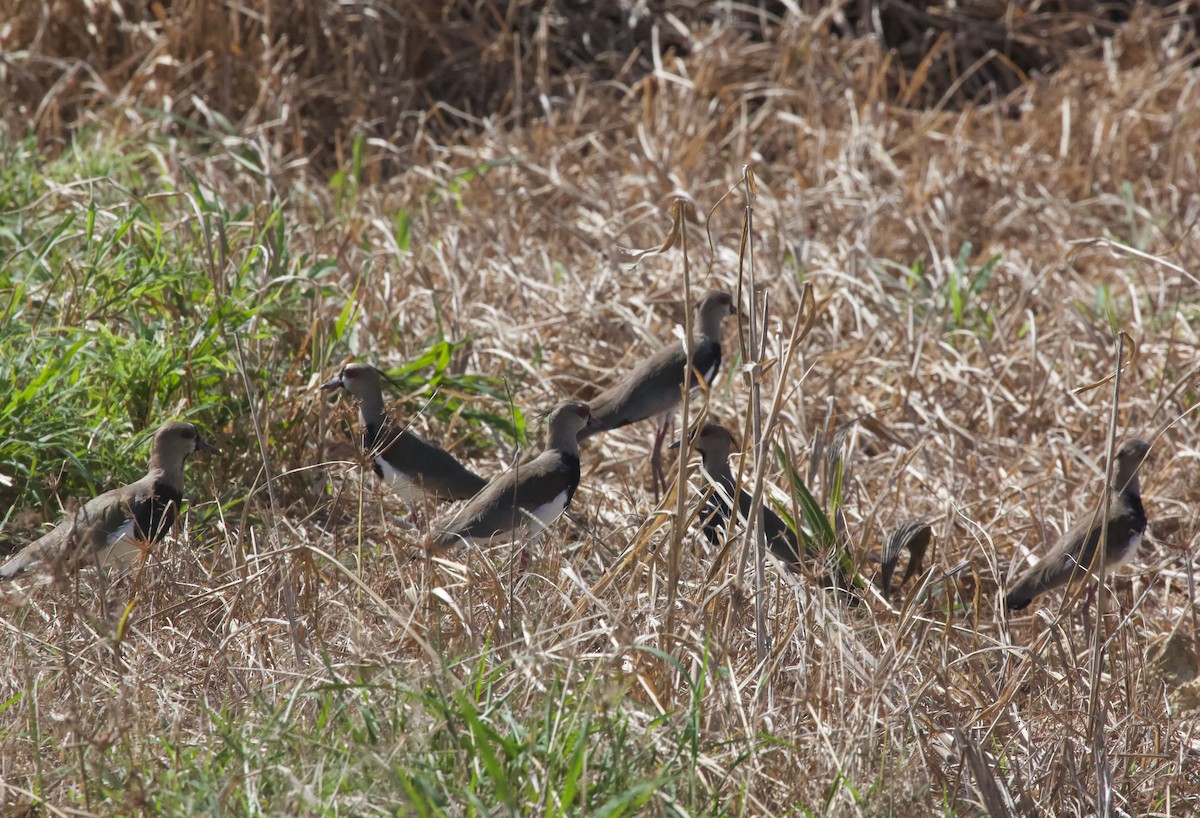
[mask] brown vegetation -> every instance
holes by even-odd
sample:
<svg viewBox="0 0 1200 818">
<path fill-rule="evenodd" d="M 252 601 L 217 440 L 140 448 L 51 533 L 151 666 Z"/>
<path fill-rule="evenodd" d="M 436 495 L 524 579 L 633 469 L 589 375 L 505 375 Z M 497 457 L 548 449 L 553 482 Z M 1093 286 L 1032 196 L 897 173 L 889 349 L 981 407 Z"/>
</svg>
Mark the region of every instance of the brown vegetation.
<svg viewBox="0 0 1200 818">
<path fill-rule="evenodd" d="M 1194 566 L 1200 496 L 1196 418 L 1200 248 L 1200 96 L 1190 9 L 1134 7 L 1121 19 L 1083 17 L 1080 5 L 964 4 L 999 11 L 980 43 L 1012 37 L 1013 51 L 984 63 L 967 46 L 965 12 L 878 3 L 885 36 L 871 38 L 870 3 L 823 6 L 658 3 L 638 21 L 624 2 L 582 12 L 571 3 L 248 4 L 51 2 L 43 12 L 3 0 L 3 72 L 26 122 L 51 146 L 100 123 L 155 141 L 181 188 L 184 168 L 229 201 L 288 203 L 287 253 L 336 260 L 339 293 L 316 299 L 291 348 L 311 350 L 287 383 L 257 385 L 254 400 L 288 471 L 322 461 L 338 431 L 312 387 L 342 301 L 356 296 L 362 315 L 345 352 L 391 366 L 412 357 L 442 321 L 448 337 L 473 339 L 458 368 L 505 375 L 529 417 L 566 396 L 586 397 L 683 320 L 682 287 L 746 289 L 746 263 L 770 301 L 764 400 L 783 394 L 773 441 L 788 445 L 817 496 L 827 494 L 813 453 L 844 432 L 847 544 L 866 572 L 887 531 L 908 517 L 931 519 L 935 537 L 923 574 L 890 603 L 877 596 L 850 610 L 806 584 L 766 577 L 769 655 L 758 661 L 752 570 L 708 552 L 647 492 L 649 428 L 632 427 L 588 444 L 572 521 L 561 520 L 522 570 L 507 547 L 416 568 L 398 559 L 414 540 L 365 481 L 366 512 L 360 517 L 358 469 L 333 469 L 334 498 L 314 511 L 307 472 L 217 531 L 192 530 L 142 579 L 130 632 L 115 654 L 95 647 L 107 626 L 86 622 L 65 593 L 36 595 L 5 617 L 5 687 L 40 688 L 43 732 L 97 754 L 118 743 L 152 757 L 157 732 L 203 741 L 213 709 L 232 708 L 251 691 L 282 702 L 296 686 L 370 676 L 381 665 L 445 682 L 490 651 L 514 708 L 541 695 L 546 678 L 605 680 L 651 711 L 685 707 L 692 693 L 661 649 L 688 671 L 717 667 L 702 695 L 700 786 L 716 812 L 779 816 L 798 804 L 827 806 L 829 814 L 1098 814 L 1105 782 L 1121 814 L 1188 815 L 1200 810 L 1200 753 L 1193 709 L 1180 711 L 1172 695 L 1181 677 L 1149 659 L 1152 642 L 1195 631 Z M 1154 445 L 1143 483 L 1154 542 L 1114 581 L 1104 673 L 1093 673 L 1093 632 L 1054 595 L 1018 618 L 1001 611 L 1004 579 L 1092 508 L 1104 483 L 1118 329 L 1136 342 L 1117 406 L 1117 438 L 1140 433 Z M 262 457 L 247 446 L 190 487 L 196 502 L 258 478 Z M 748 375 L 738 369 L 714 385 L 709 413 L 738 430 L 749 428 Z M 686 263 L 679 248 L 631 266 L 625 250 L 660 243 L 676 196 L 690 201 Z M 354 135 L 367 135 L 360 186 L 348 201 L 326 188 L 327 171 L 348 168 Z M 812 284 L 820 308 L 812 332 L 784 366 L 804 284 Z M 739 252 L 746 163 L 755 173 L 753 261 Z M 39 762 L 4 753 L 0 780 L 30 780 Z M 412 251 L 398 247 L 394 227 L 398 214 L 412 215 Z M 513 451 L 479 453 L 479 471 L 502 469 Z M 133 782 L 124 810 L 152 802 Z M 68 777 L 45 788 L 59 798 L 80 784 Z M 240 151 L 262 164 L 262 175 L 244 173 Z M 430 651 L 464 659 L 439 668 Z M 767 483 L 787 485 L 772 460 Z"/>
</svg>

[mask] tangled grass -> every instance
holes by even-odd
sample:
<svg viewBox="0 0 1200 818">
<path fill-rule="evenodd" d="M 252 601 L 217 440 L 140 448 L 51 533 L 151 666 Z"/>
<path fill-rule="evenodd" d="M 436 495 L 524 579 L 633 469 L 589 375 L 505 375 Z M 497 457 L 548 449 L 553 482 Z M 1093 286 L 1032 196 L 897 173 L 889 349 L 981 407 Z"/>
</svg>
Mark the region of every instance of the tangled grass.
<svg viewBox="0 0 1200 818">
<path fill-rule="evenodd" d="M 570 37 L 589 17 L 521 18 L 532 6 L 511 4 L 513 41 L 425 39 L 443 55 L 437 84 L 402 94 L 419 61 L 395 72 L 388 114 L 345 65 L 313 55 L 417 57 L 388 40 L 413 33 L 384 24 L 340 29 L 332 6 L 312 29 L 288 5 L 265 3 L 259 24 L 289 36 L 234 37 L 214 23 L 181 55 L 182 28 L 113 18 L 113 31 L 152 50 L 115 72 L 62 73 L 20 130 L 10 121 L 1 156 L 0 490 L 8 503 L 3 534 L 15 547 L 68 500 L 138 474 L 144 457 L 137 434 L 168 414 L 195 417 L 225 452 L 189 465 L 187 518 L 144 568 L 107 586 L 91 573 L 4 589 L 0 785 L 6 806 L 49 814 L 485 814 L 1192 815 L 1200 808 L 1200 745 L 1196 734 L 1197 345 L 1200 191 L 1194 30 L 1186 8 L 1138 9 L 1099 38 L 1054 53 L 1054 70 L 983 100 L 946 96 L 962 73 L 919 72 L 834 8 L 629 19 L 612 30 L 635 39 L 628 60 L 577 58 Z M 586 398 L 684 322 L 687 289 L 725 287 L 755 307 L 760 343 L 739 323 L 728 369 L 687 411 L 720 419 L 752 443 L 759 412 L 765 456 L 741 455 L 748 487 L 761 472 L 772 502 L 795 512 L 792 472 L 818 499 L 863 572 L 871 575 L 886 532 L 910 518 L 930 519 L 936 537 L 922 572 L 890 600 L 875 592 L 848 608 L 809 580 L 759 572 L 741 538 L 724 555 L 708 550 L 694 528 L 698 468 L 659 501 L 649 489 L 647 427 L 618 430 L 588 444 L 573 510 L 523 558 L 506 546 L 415 564 L 404 559 L 434 509 L 421 509 L 414 529 L 358 462 L 347 408 L 325 403 L 315 384 L 349 355 L 398 372 L 397 413 L 483 471 L 498 471 L 537 441 L 537 414 L 568 395 Z M 1139 433 L 1154 444 L 1143 482 L 1153 541 L 1111 585 L 1103 627 L 1055 594 L 1018 617 L 1002 610 L 1004 580 L 1098 502 L 1114 409 L 1117 438 Z M 429 95 L 473 87 L 455 63 L 475 51 L 488 109 L 428 107 L 415 128 L 397 125 Z M 229 72 L 230 88 L 262 102 L 240 106 L 218 95 L 221 60 L 252 39 L 259 73 Z M 5 69 L 22 82 L 62 57 L 30 41 Z M 678 199 L 688 203 L 678 245 L 632 264 L 628 249 L 660 246 Z M 430 30 L 464 38 L 476 8 L 451 4 Z M 1130 334 L 1119 394 L 1114 393 L 1118 331 Z M 221 6 L 172 7 L 180 21 Z M 49 5 L 49 32 L 69 7 Z"/>
</svg>

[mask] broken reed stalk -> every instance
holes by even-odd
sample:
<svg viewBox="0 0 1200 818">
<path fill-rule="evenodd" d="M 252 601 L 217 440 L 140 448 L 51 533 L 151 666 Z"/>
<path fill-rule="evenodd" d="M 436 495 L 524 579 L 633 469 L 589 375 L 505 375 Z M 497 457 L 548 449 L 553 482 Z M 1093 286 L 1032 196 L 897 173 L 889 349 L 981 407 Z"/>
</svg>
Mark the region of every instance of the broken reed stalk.
<svg viewBox="0 0 1200 818">
<path fill-rule="evenodd" d="M 739 285 L 745 275 L 749 278 L 748 309 L 747 356 L 752 433 L 754 444 L 755 468 L 755 484 L 744 547 L 754 548 L 755 568 L 754 581 L 756 658 L 760 664 L 766 659 L 769 649 L 766 633 L 767 606 L 768 601 L 764 592 L 765 582 L 765 530 L 761 498 L 765 476 L 765 443 L 763 435 L 761 389 L 762 346 L 760 339 L 753 233 L 753 205 L 756 193 L 753 172 L 748 165 L 743 165 L 742 180 L 746 200 L 739 251 Z"/>
<path fill-rule="evenodd" d="M 679 243 L 683 258 L 683 346 L 686 371 L 682 387 L 679 428 L 682 442 L 678 448 L 675 490 L 675 510 L 673 514 L 668 565 L 667 614 L 664 618 L 664 630 L 663 650 L 671 650 L 665 642 L 676 634 L 675 621 L 675 601 L 677 597 L 681 571 L 682 544 L 686 519 L 686 496 L 687 470 L 691 452 L 689 442 L 691 391 L 689 381 L 693 374 L 703 384 L 699 373 L 693 373 L 692 365 L 693 337 L 693 309 L 686 227 L 684 218 L 685 204 L 684 199 L 676 198 L 673 208 L 673 232 Z"/>
<path fill-rule="evenodd" d="M 1096 778 L 1095 806 L 1097 815 L 1106 816 L 1111 814 L 1112 775 L 1106 749 L 1105 711 L 1099 697 L 1107 642 L 1103 637 L 1105 612 L 1107 599 L 1105 577 L 1108 542 L 1108 526 L 1101 523 L 1099 542 L 1085 584 L 1095 578 L 1096 586 L 1096 614 L 1091 646 L 1090 685 L 1088 708 L 1090 738 L 1093 750 L 1092 755 Z M 1110 413 L 1107 445 L 1108 449 L 1103 497 L 1100 516 L 1101 522 L 1108 519 L 1112 493 L 1109 488 L 1112 482 L 1122 374 L 1126 338 L 1132 341 L 1124 330 L 1118 332 L 1116 369 L 1113 380 L 1113 395 Z"/>
</svg>

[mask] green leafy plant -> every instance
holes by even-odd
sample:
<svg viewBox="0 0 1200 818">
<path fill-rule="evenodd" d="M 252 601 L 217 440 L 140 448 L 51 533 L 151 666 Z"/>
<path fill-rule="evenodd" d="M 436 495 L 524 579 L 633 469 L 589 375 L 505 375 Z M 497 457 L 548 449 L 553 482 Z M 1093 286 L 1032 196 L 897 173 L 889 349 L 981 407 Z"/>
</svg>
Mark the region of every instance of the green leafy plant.
<svg viewBox="0 0 1200 818">
<path fill-rule="evenodd" d="M 285 354 L 255 357 L 253 374 L 261 381 L 278 382 L 294 362 L 278 339 L 308 313 L 307 299 L 327 288 L 326 279 L 336 268 L 323 259 L 297 258 L 262 249 L 286 241 L 282 204 L 277 204 L 260 224 L 246 219 L 190 176 L 190 194 L 176 193 L 171 179 L 158 178 L 163 190 L 154 196 L 129 198 L 129 187 L 146 185 L 137 158 L 111 148 L 73 156 L 90 168 L 115 175 L 105 182 L 93 181 L 81 208 L 68 199 L 47 198 L 39 207 L 0 221 L 0 333 L 0 524 L 21 508 L 41 506 L 49 519 L 57 516 L 58 499 L 94 494 L 139 475 L 145 467 L 144 442 L 153 429 L 168 418 L 190 418 L 211 432 L 246 417 L 247 400 L 237 369 L 234 341 L 272 346 Z M 25 197 L 20 179 L 66 175 L 65 158 L 47 164 L 25 143 L 6 146 L 0 163 L 6 170 L 6 202 Z M 213 265 L 220 256 L 228 260 L 222 268 Z"/>
<path fill-rule="evenodd" d="M 809 556 L 833 567 L 835 582 L 839 588 L 865 588 L 865 581 L 857 572 L 853 558 L 845 544 L 837 535 L 837 520 L 842 506 L 843 470 L 842 459 L 840 454 L 833 468 L 834 477 L 829 488 L 828 509 L 823 509 L 793 464 L 784 447 L 775 442 L 773 450 L 787 477 L 794 501 L 790 509 L 786 504 L 772 502 L 772 506 L 795 535 Z M 793 509 L 799 509 L 799 521 L 793 513 Z"/>
<path fill-rule="evenodd" d="M 902 276 L 906 288 L 918 315 L 923 317 L 931 313 L 937 314 L 948 331 L 980 332 L 989 338 L 994 330 L 994 315 L 991 306 L 984 303 L 984 296 L 988 286 L 996 274 L 1001 258 L 999 254 L 991 256 L 975 269 L 969 262 L 974 249 L 972 242 L 965 242 L 961 247 L 945 281 L 939 284 L 931 278 L 928 267 L 923 259 L 917 259 L 907 266 L 888 261 L 880 262 L 881 266 L 898 271 Z"/>
</svg>

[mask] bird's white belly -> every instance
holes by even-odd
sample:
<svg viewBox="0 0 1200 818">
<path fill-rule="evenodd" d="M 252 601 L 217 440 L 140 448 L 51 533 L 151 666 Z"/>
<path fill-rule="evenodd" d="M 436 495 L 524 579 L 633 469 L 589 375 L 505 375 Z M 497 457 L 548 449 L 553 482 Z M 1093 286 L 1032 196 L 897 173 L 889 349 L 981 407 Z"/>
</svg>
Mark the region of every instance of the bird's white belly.
<svg viewBox="0 0 1200 818">
<path fill-rule="evenodd" d="M 135 532 L 134 520 L 130 519 L 107 536 L 105 547 L 99 550 L 95 557 L 97 565 L 102 568 L 108 568 L 114 566 L 124 566 L 131 562 L 141 551 L 138 547 Z"/>
<path fill-rule="evenodd" d="M 421 498 L 424 493 L 420 487 L 411 477 L 395 468 L 382 457 L 377 457 L 375 461 L 381 471 L 384 482 L 391 490 L 397 493 L 407 502 L 414 502 Z"/>
<path fill-rule="evenodd" d="M 134 521 L 130 519 L 117 529 L 109 534 L 106 541 L 106 545 L 111 548 L 119 544 L 120 541 L 125 540 L 134 541 Z"/>
<path fill-rule="evenodd" d="M 552 500 L 531 510 L 519 508 L 515 520 L 515 529 L 485 537 L 462 537 L 464 541 L 474 544 L 487 544 L 516 538 L 525 533 L 536 541 L 542 532 L 557 520 L 565 510 L 568 500 L 568 493 L 564 490 Z"/>
<path fill-rule="evenodd" d="M 1124 565 L 1129 563 L 1136 555 L 1136 553 L 1141 543 L 1143 535 L 1137 533 L 1131 540 L 1128 546 L 1123 553 L 1116 555 L 1116 559 L 1109 564 L 1106 564 L 1106 571 L 1111 572 L 1115 571 Z"/>
<path fill-rule="evenodd" d="M 532 510 L 531 514 L 541 526 L 539 530 L 550 526 L 565 510 L 568 500 L 568 492 L 564 490 L 556 495 L 554 499 Z"/>
</svg>

